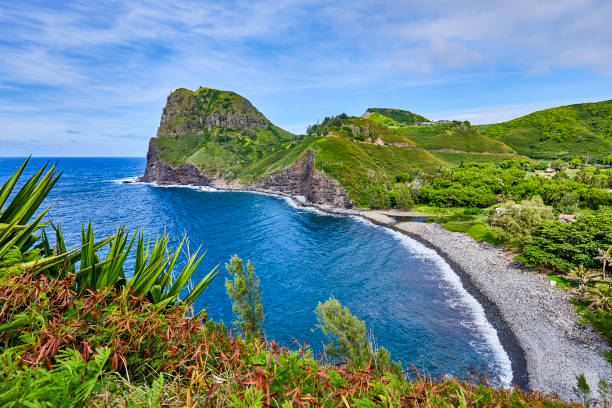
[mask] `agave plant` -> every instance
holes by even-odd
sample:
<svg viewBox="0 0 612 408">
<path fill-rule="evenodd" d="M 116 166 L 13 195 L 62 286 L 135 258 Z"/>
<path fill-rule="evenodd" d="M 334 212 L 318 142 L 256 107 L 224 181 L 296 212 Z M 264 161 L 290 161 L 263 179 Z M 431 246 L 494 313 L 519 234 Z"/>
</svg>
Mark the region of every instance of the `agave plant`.
<svg viewBox="0 0 612 408">
<path fill-rule="evenodd" d="M 5 258 L 11 251 L 14 258 L 17 253 L 17 258 L 21 260 L 21 255 L 29 251 L 39 238 L 34 233 L 46 225 L 42 221 L 50 207 L 41 212 L 34 220 L 30 221 L 51 189 L 57 181 L 61 174 L 55 174 L 55 164 L 43 175 L 48 163 L 41 167 L 16 193 L 5 209 L 4 207 L 12 193 L 28 162 L 29 157 L 4 184 L 0 189 L 0 259 Z"/>
<path fill-rule="evenodd" d="M 30 221 L 62 173 L 55 175 L 55 164 L 44 174 L 47 163 L 21 187 L 3 212 L 3 208 L 29 160 L 28 158 L 0 189 L 0 268 L 9 267 L 13 270 L 33 270 L 39 273 L 47 273 L 56 277 L 71 273 L 76 274 L 75 290 L 93 290 L 113 287 L 126 289 L 130 293 L 148 298 L 159 306 L 179 302 L 190 306 L 217 274 L 218 264 L 196 284 L 183 299 L 179 298 L 204 256 L 198 256 L 201 247 L 188 260 L 185 265 L 174 278 L 174 269 L 186 239 L 184 238 L 176 250 L 168 249 L 169 235 L 165 234 L 155 240 L 152 247 L 137 230 L 130 239 L 124 225 L 120 226 L 115 234 L 97 242 L 90 222 L 81 232 L 81 245 L 71 250 L 67 249 L 61 226 L 42 221 L 50 207 L 41 212 L 34 220 Z M 136 240 L 135 266 L 130 280 L 126 279 L 125 263 Z M 52 247 L 44 227 L 51 226 L 55 233 L 55 247 Z M 36 251 L 30 258 L 22 256 L 35 246 Z M 33 233 L 40 230 L 40 236 Z"/>
</svg>

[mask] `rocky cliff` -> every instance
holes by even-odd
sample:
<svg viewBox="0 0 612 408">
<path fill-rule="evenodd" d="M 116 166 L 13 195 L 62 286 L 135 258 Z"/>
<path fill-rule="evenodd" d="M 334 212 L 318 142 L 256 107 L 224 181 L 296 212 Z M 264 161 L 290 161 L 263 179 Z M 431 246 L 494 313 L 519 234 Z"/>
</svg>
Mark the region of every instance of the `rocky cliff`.
<svg viewBox="0 0 612 408">
<path fill-rule="evenodd" d="M 351 208 L 353 204 L 346 191 L 337 180 L 331 178 L 324 173 L 314 168 L 314 152 L 310 149 L 288 168 L 270 173 L 254 184 L 254 188 L 277 192 L 296 197 L 300 200 L 308 203 L 321 204 L 326 204 L 344 208 Z"/>
<path fill-rule="evenodd" d="M 149 144 L 149 149 L 147 155 L 147 162 L 144 175 L 138 180 L 144 182 L 155 182 L 159 184 L 173 184 L 186 185 L 207 186 L 211 185 L 213 178 L 204 174 L 192 163 L 184 163 L 177 167 L 173 167 L 163 161 L 159 156 L 159 154 L 152 139 Z"/>
</svg>

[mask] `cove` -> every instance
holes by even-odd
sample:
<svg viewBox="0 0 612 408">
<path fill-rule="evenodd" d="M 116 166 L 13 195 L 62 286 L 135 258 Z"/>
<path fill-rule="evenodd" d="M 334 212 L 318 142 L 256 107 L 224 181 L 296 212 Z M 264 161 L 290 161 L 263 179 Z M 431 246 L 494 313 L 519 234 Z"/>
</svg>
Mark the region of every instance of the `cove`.
<svg viewBox="0 0 612 408">
<path fill-rule="evenodd" d="M 187 233 L 193 251 L 201 244 L 208 252 L 197 273 L 203 275 L 216 265 L 226 263 L 233 253 L 252 261 L 260 278 L 266 335 L 285 346 L 296 347 L 295 342 L 310 344 L 316 353 L 321 352 L 323 339 L 317 330 L 314 312 L 318 302 L 333 296 L 367 324 L 377 344 L 388 349 L 395 360 L 400 360 L 406 368 L 410 363 L 435 377 L 443 373 L 467 379 L 477 374 L 486 376 L 493 382 L 509 382 L 511 375 L 507 357 L 499 345 L 496 333 L 486 321 L 479 305 L 467 294 L 450 268 L 434 251 L 403 235 L 352 217 L 331 216 L 293 207 L 286 199 L 247 193 L 207 191 L 181 187 L 158 187 L 145 184 L 124 184 L 116 181 L 142 174 L 145 164 L 144 159 L 61 158 L 58 166 L 65 172 L 47 200 L 49 205 L 56 201 L 49 217 L 61 223 L 68 243 L 75 246 L 79 241 L 81 226 L 92 220 L 98 239 L 112 232 L 123 222 L 132 231 L 139 227 L 149 236 L 169 232 L 175 245 Z M 227 274 L 223 268 L 218 277 L 195 303 L 196 309 L 206 308 L 210 317 L 230 325 L 233 319 L 230 302 L 225 293 L 224 280 Z M 0 159 L 0 180 L 5 180 L 20 163 L 22 159 Z M 46 159 L 33 159 L 25 172 L 31 175 Z"/>
</svg>

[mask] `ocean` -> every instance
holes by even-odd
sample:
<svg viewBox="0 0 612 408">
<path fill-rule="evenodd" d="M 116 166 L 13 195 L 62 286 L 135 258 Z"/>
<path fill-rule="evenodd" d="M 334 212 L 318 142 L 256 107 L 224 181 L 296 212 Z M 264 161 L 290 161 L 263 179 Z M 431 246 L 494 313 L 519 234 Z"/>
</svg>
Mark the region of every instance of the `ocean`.
<svg viewBox="0 0 612 408">
<path fill-rule="evenodd" d="M 196 311 L 207 309 L 209 317 L 231 326 L 233 319 L 231 303 L 225 292 L 224 281 L 228 274 L 223 266 L 234 253 L 252 262 L 260 279 L 266 336 L 287 347 L 296 348 L 296 344 L 309 344 L 315 354 L 322 353 L 324 339 L 318 329 L 314 311 L 318 304 L 333 296 L 366 323 L 377 345 L 385 347 L 406 369 L 411 364 L 435 378 L 444 373 L 463 379 L 485 376 L 493 383 L 506 384 L 512 377 L 508 356 L 501 347 L 495 331 L 486 320 L 481 306 L 463 288 L 458 278 L 444 260 L 432 250 L 403 235 L 351 216 L 333 216 L 294 207 L 287 199 L 249 193 L 225 192 L 183 187 L 162 187 L 146 184 L 126 184 L 121 181 L 143 174 L 145 164 L 144 158 L 68 158 L 52 159 L 32 158 L 25 173 L 31 175 L 46 161 L 56 162 L 64 174 L 45 202 L 53 205 L 49 218 L 61 224 L 68 244 L 78 245 L 82 225 L 91 221 L 98 239 L 111 234 L 123 223 L 132 232 L 139 229 L 152 238 L 166 231 L 174 246 L 187 234 L 192 252 L 201 245 L 208 252 L 196 272 L 196 279 L 220 263 L 222 271 L 195 303 Z M 12 174 L 24 159 L 0 157 L 0 185 Z"/>
</svg>

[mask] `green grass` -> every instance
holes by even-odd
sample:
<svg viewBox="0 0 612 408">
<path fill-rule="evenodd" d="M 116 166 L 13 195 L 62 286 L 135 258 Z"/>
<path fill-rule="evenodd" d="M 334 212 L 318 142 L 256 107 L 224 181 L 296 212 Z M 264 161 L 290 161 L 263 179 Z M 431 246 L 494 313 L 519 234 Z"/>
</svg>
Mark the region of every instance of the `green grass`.
<svg viewBox="0 0 612 408">
<path fill-rule="evenodd" d="M 443 228 L 444 228 L 450 231 L 461 232 L 466 233 L 472 237 L 478 242 L 485 241 L 491 243 L 497 243 L 491 236 L 489 230 L 486 225 L 481 223 L 467 222 L 463 223 L 455 222 L 450 222 L 443 224 Z"/>
<path fill-rule="evenodd" d="M 576 156 L 590 155 L 598 160 L 612 152 L 612 100 L 602 102 L 571 105 L 543 110 L 506 122 L 496 124 L 476 126 L 480 131 L 487 136 L 503 142 L 514 149 L 518 153 L 534 158 L 560 159 L 570 159 Z"/>
<path fill-rule="evenodd" d="M 430 151 L 431 154 L 441 160 L 453 166 L 457 166 L 463 163 L 468 163 L 472 162 L 481 163 L 489 163 L 498 164 L 507 160 L 516 160 L 521 161 L 526 160 L 530 160 L 528 157 L 514 154 L 499 154 L 477 153 L 449 152 Z"/>
<path fill-rule="evenodd" d="M 446 149 L 464 152 L 512 153 L 512 149 L 500 141 L 489 138 L 483 135 L 475 128 L 464 125 L 448 124 L 435 124 L 437 125 L 405 127 L 398 130 L 398 133 L 412 140 L 418 145 L 428 150 L 437 150 Z"/>
<path fill-rule="evenodd" d="M 311 145 L 315 152 L 315 167 L 340 182 L 357 205 L 365 206 L 371 202 L 371 188 L 390 182 L 397 174 L 410 172 L 416 169 L 432 170 L 436 168 L 446 166 L 446 164 L 422 149 L 415 147 L 381 146 L 355 142 L 340 138 L 321 138 Z"/>
<path fill-rule="evenodd" d="M 381 117 L 386 117 L 392 119 L 396 123 L 404 125 L 413 125 L 417 123 L 428 121 L 428 119 L 422 116 L 409 111 L 397 109 L 383 108 L 368 108 L 366 112 L 377 114 L 378 115 L 373 115 L 375 121 L 385 121 Z"/>
</svg>

